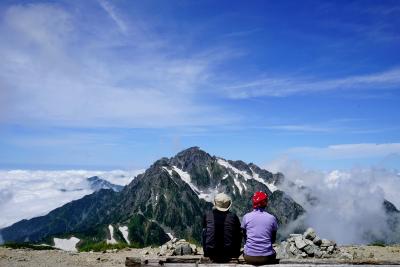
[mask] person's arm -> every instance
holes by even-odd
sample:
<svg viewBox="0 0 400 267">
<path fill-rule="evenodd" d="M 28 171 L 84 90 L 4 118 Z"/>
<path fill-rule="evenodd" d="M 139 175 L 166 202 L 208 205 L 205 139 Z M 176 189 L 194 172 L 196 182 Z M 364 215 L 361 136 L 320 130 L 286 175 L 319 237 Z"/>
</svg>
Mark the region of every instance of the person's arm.
<svg viewBox="0 0 400 267">
<path fill-rule="evenodd" d="M 247 238 L 246 225 L 246 217 L 244 216 L 242 220 L 241 226 L 243 237 L 245 243 Z"/>
<path fill-rule="evenodd" d="M 235 250 L 234 255 L 235 257 L 239 257 L 241 253 L 242 238 L 242 234 L 241 225 L 239 218 L 235 214 L 234 221 L 234 228 L 236 233 L 234 239 L 235 245 L 234 243 L 234 248 Z"/>
<path fill-rule="evenodd" d="M 204 254 L 204 256 L 208 256 L 207 250 L 206 247 L 206 229 L 207 225 L 206 220 L 206 216 L 204 213 L 202 220 L 202 243 Z"/>
<path fill-rule="evenodd" d="M 275 219 L 273 225 L 272 233 L 271 238 L 272 245 L 274 242 L 275 244 L 277 232 L 278 229 L 278 226 L 276 218 Z"/>
<path fill-rule="evenodd" d="M 273 231 L 272 233 L 271 240 L 272 244 L 275 243 L 276 239 L 276 237 L 277 231 Z"/>
</svg>

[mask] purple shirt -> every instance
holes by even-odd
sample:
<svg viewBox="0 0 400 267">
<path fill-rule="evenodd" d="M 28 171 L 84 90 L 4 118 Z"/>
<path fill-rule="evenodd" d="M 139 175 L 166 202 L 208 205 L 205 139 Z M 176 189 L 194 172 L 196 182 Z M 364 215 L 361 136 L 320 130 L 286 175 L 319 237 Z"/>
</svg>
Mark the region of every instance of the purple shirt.
<svg viewBox="0 0 400 267">
<path fill-rule="evenodd" d="M 248 213 L 244 216 L 242 221 L 241 228 L 246 230 L 247 239 L 244 248 L 244 253 L 249 256 L 268 256 L 274 254 L 275 252 L 272 246 L 272 238 L 273 232 L 277 232 L 278 226 L 277 221 L 275 217 L 267 212 L 258 209 Z"/>
</svg>

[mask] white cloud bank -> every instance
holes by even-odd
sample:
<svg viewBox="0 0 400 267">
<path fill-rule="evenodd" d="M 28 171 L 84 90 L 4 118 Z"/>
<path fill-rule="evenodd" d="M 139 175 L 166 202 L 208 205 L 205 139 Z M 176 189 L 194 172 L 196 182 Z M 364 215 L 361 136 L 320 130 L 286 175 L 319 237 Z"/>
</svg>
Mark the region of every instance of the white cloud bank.
<svg viewBox="0 0 400 267">
<path fill-rule="evenodd" d="M 286 183 L 283 189 L 308 210 L 305 220 L 306 224 L 312 226 L 323 237 L 332 239 L 342 244 L 363 243 L 371 242 L 371 239 L 364 234 L 368 232 L 387 242 L 400 241 L 400 233 L 392 232 L 386 223 L 386 217 L 382 205 L 385 198 L 400 208 L 400 175 L 396 172 L 385 169 L 371 168 L 360 169 L 354 168 L 347 171 L 336 170 L 324 172 L 304 169 L 300 162 L 283 158 L 268 164 L 265 168 L 272 171 L 280 171 L 284 173 L 286 178 L 294 182 L 298 185 L 306 186 L 311 194 L 318 198 L 317 204 L 313 206 L 306 199 L 304 192 Z"/>
<path fill-rule="evenodd" d="M 124 171 L 120 170 L 108 171 L 95 171 L 77 170 L 55 171 L 8 170 L 10 171 L 1 170 L 0 175 L 0 229 L 22 219 L 27 219 L 45 214 L 54 209 L 93 192 L 85 179 L 92 176 L 98 176 L 115 184 L 124 185 L 128 184 L 135 176 L 144 171 Z"/>
</svg>

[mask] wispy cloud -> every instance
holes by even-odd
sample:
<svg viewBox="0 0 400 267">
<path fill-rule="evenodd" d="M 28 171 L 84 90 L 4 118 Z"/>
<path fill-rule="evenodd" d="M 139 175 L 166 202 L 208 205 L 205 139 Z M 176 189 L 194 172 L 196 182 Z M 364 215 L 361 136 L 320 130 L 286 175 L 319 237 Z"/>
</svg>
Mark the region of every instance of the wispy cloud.
<svg viewBox="0 0 400 267">
<path fill-rule="evenodd" d="M 276 130 L 288 131 L 295 132 L 331 132 L 336 130 L 332 128 L 318 126 L 308 125 L 273 125 L 272 126 L 268 126 L 264 127 L 267 129 Z"/>
<path fill-rule="evenodd" d="M 240 99 L 263 96 L 278 97 L 282 97 L 301 94 L 309 94 L 327 91 L 344 90 L 378 90 L 391 89 L 397 90 L 400 86 L 400 68 L 396 68 L 382 72 L 365 75 L 357 75 L 334 79 L 321 79 L 298 77 L 288 78 L 290 77 L 275 77 L 258 79 L 244 83 L 239 83 L 235 85 L 231 85 L 223 87 L 223 91 L 229 98 Z"/>
<path fill-rule="evenodd" d="M 332 145 L 325 147 L 298 147 L 290 149 L 288 152 L 295 155 L 300 156 L 305 156 L 318 158 L 333 159 L 351 159 L 358 158 L 379 157 L 383 157 L 392 154 L 400 154 L 400 143 L 385 143 L 381 144 L 369 143 L 361 143 L 357 144 L 344 144 Z"/>
<path fill-rule="evenodd" d="M 128 30 L 128 28 L 125 21 L 122 19 L 120 15 L 118 15 L 116 9 L 115 11 L 115 7 L 105 0 L 100 0 L 98 1 L 100 5 L 107 13 L 110 17 L 116 24 L 120 30 L 123 34 L 127 34 Z"/>
<path fill-rule="evenodd" d="M 83 14 L 64 9 L 58 4 L 36 4 L 11 6 L 5 12 L 0 22 L 0 34 L 4 37 L 0 46 L 0 79 L 2 86 L 2 99 L 8 99 L 8 104 L 2 107 L 1 120 L 16 123 L 30 123 L 62 126 L 113 127 L 164 127 L 188 125 L 213 125 L 224 124 L 236 118 L 224 112 L 219 106 L 209 103 L 203 93 L 209 78 L 213 76 L 213 69 L 229 55 L 214 48 L 180 55 L 175 43 L 166 38 L 162 38 L 152 33 L 151 27 L 137 27 L 130 29 L 112 5 L 105 1 L 100 1 L 101 8 L 106 11 L 113 21 L 103 17 L 85 18 L 97 20 L 80 25 Z M 125 35 L 115 34 L 114 22 L 118 27 Z M 129 50 L 128 54 L 119 52 Z"/>
<path fill-rule="evenodd" d="M 255 28 L 253 29 L 246 30 L 240 31 L 235 31 L 227 33 L 222 35 L 222 37 L 231 38 L 235 38 L 247 36 L 253 34 L 258 33 L 263 31 L 263 29 L 259 28 Z"/>
</svg>

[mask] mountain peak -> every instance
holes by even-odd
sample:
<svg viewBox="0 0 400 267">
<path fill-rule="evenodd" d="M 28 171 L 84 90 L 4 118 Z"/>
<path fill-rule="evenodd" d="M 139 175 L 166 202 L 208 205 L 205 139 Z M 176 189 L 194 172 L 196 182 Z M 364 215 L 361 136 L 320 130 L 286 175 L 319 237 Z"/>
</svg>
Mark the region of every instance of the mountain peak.
<svg viewBox="0 0 400 267">
<path fill-rule="evenodd" d="M 180 168 L 186 170 L 187 168 L 191 169 L 194 165 L 200 166 L 198 165 L 206 166 L 213 158 L 211 155 L 197 147 L 191 147 L 189 148 L 184 150 L 180 152 L 175 156 L 171 159 L 171 163 L 176 166 Z"/>
<path fill-rule="evenodd" d="M 178 155 L 175 156 L 190 154 L 205 154 L 203 153 L 208 154 L 205 151 L 200 149 L 201 148 L 197 146 L 193 146 L 183 150 L 176 154 Z"/>
<path fill-rule="evenodd" d="M 102 189 L 111 189 L 116 192 L 118 192 L 122 190 L 123 188 L 123 186 L 114 184 L 97 176 L 93 176 L 93 177 L 86 178 L 89 183 L 92 190 L 97 191 L 101 190 Z"/>
</svg>

